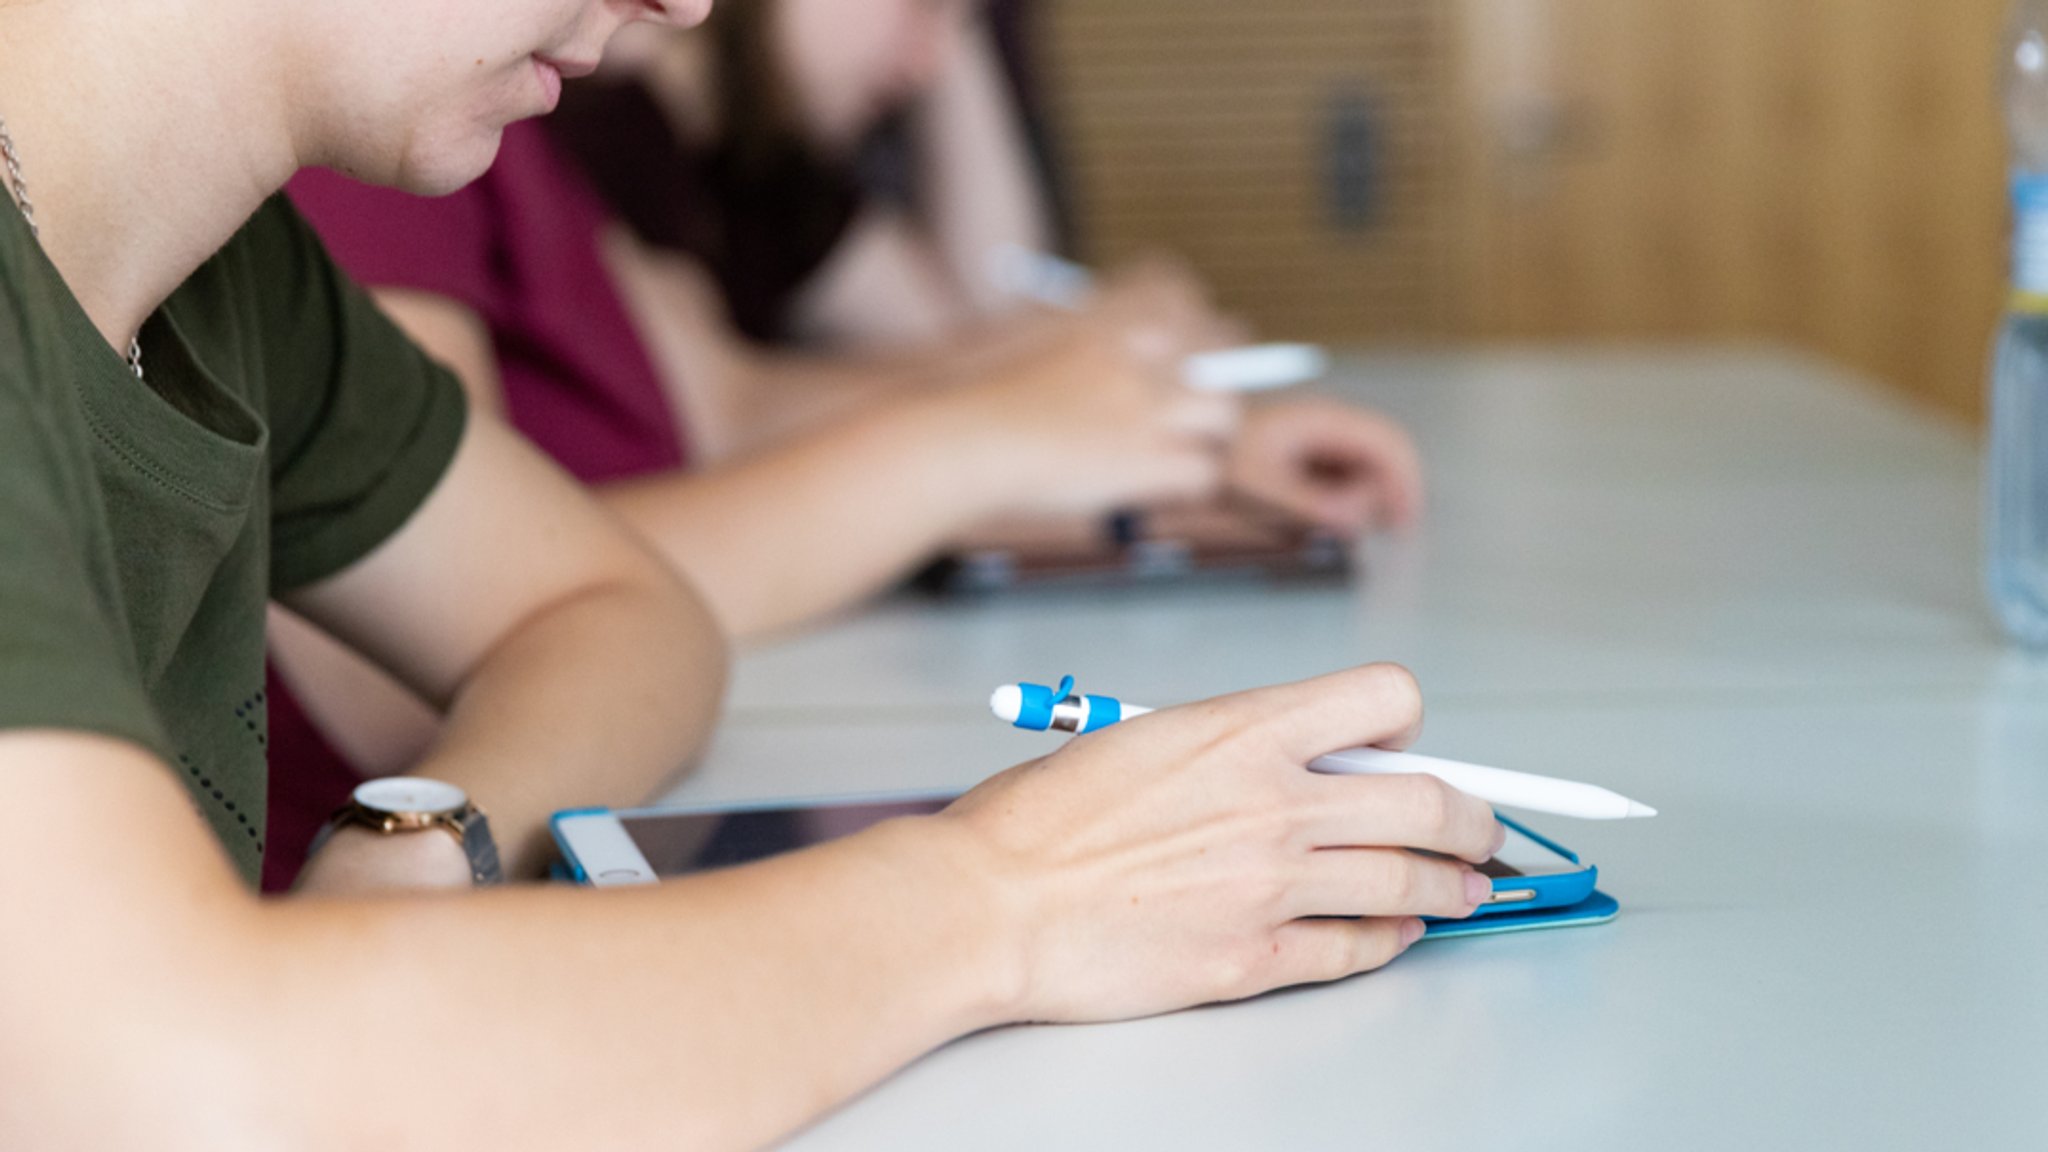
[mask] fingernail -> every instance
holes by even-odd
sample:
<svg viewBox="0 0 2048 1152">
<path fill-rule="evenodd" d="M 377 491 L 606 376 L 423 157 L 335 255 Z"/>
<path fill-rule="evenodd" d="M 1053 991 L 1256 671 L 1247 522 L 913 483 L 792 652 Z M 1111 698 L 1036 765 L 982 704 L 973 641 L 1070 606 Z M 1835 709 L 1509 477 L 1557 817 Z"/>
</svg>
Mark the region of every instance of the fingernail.
<svg viewBox="0 0 2048 1152">
<path fill-rule="evenodd" d="M 1474 871 L 1466 874 L 1464 883 L 1467 902 L 1476 906 L 1484 903 L 1490 898 L 1492 891 L 1491 879 L 1481 873 Z"/>
<path fill-rule="evenodd" d="M 1508 828 L 1503 824 L 1497 824 L 1497 833 L 1495 843 L 1488 857 L 1496 856 L 1506 845 L 1508 834 Z"/>
<path fill-rule="evenodd" d="M 1404 921 L 1400 928 L 1400 941 L 1403 948 L 1411 946 L 1425 934 L 1425 925 L 1421 920 L 1412 918 Z"/>
</svg>

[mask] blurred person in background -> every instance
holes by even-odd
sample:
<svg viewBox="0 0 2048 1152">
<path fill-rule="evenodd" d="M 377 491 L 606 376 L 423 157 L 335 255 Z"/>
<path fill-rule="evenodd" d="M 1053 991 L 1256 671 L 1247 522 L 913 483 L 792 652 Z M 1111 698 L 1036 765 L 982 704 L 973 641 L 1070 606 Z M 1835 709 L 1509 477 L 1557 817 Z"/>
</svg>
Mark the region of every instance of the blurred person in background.
<svg viewBox="0 0 2048 1152">
<path fill-rule="evenodd" d="M 616 215 L 660 261 L 667 357 L 690 386 L 680 390 L 700 458 L 711 461 L 896 388 L 969 378 L 1073 320 L 1015 297 L 994 273 L 1003 252 L 1055 250 L 1068 227 L 1032 33 L 1038 0 L 731 0 L 697 30 L 628 29 L 595 76 L 571 85 L 545 128 Z M 1368 413 L 1324 401 L 1255 405 L 1232 459 L 1234 491 L 1339 536 L 1410 524 L 1420 511 L 1419 471 L 1400 429 Z M 1157 255 L 1104 276 L 1105 293 L 1131 322 L 1201 312 L 1210 340 L 1239 342 L 1244 327 L 1216 311 L 1202 282 L 1180 261 Z"/>
<path fill-rule="evenodd" d="M 428 200 L 314 171 L 297 177 L 290 192 L 339 260 L 419 344 L 458 374 L 475 405 L 501 415 L 609 503 L 701 591 L 728 633 L 746 639 L 815 620 L 869 597 L 965 540 L 1018 521 L 1098 521 L 1113 510 L 1247 498 L 1345 536 L 1410 522 L 1419 506 L 1419 465 L 1404 432 L 1376 415 L 1323 400 L 1261 404 L 1241 426 L 1236 403 L 1181 388 L 1175 370 L 1182 356 L 1232 340 L 1236 331 L 1185 278 L 1155 267 L 1120 273 L 1077 315 L 1029 309 L 920 349 L 825 355 L 766 352 L 734 329 L 697 260 L 641 241 L 564 153 L 562 134 L 524 123 L 507 129 L 497 162 L 482 180 L 449 197 Z M 374 666 L 283 612 L 276 612 L 269 696 L 275 777 L 266 886 L 289 887 L 320 824 L 362 777 L 404 771 L 431 742 L 438 716 Z M 966 5 L 890 2 L 872 13 L 887 46 L 916 59 L 886 92 L 915 91 L 964 55 Z M 804 208 L 785 202 L 790 224 L 710 196 L 706 216 L 747 236 L 728 255 L 772 262 L 776 237 L 804 231 Z M 800 37 L 817 49 L 846 18 L 840 7 L 795 0 L 786 11 L 815 23 Z M 818 96 L 880 115 L 896 104 L 884 91 L 841 84 Z M 742 0 L 721 37 L 776 9 Z M 665 135 L 646 140 L 650 168 L 668 164 L 674 141 Z"/>
<path fill-rule="evenodd" d="M 991 256 L 1006 247 L 1054 251 L 1064 230 L 1029 30 L 1034 5 L 1026 0 L 887 0 L 854 6 L 831 0 L 739 0 L 721 7 L 700 31 L 623 36 L 597 76 L 572 88 L 548 128 L 624 220 L 649 244 L 689 257 L 717 290 L 734 329 L 754 341 L 845 348 L 928 346 L 1015 318 L 1019 308 L 992 277 Z"/>
</svg>

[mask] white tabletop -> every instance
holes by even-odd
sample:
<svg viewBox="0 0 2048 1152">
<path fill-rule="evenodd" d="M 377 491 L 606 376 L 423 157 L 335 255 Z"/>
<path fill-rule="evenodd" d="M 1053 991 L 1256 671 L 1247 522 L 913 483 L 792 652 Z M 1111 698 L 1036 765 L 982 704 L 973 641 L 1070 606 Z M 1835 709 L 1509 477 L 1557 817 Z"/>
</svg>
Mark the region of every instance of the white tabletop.
<svg viewBox="0 0 2048 1152">
<path fill-rule="evenodd" d="M 1162 704 L 1384 657 L 1414 666 L 1431 698 L 1423 751 L 1598 781 L 1661 807 L 1655 822 L 1532 821 L 1593 860 L 1624 911 L 1610 926 L 1421 945 L 1386 971 L 1344 983 L 1128 1025 L 998 1030 L 936 1053 L 794 1142 L 798 1148 L 1595 1149 L 2040 1147 L 2046 1138 L 2031 1095 L 2048 1081 L 2048 906 L 2031 871 L 2048 847 L 2048 672 L 1999 646 L 1978 592 L 1976 447 L 1965 433 L 1811 362 L 1761 351 L 1376 357 L 1346 361 L 1339 388 L 1406 418 L 1431 458 L 1432 523 L 1417 540 L 1375 547 L 1357 588 L 1032 598 L 953 607 L 901 602 L 743 660 L 728 728 L 678 800 L 964 785 L 1048 745 L 984 718 L 993 684 L 1076 672 L 1090 689 Z"/>
<path fill-rule="evenodd" d="M 1978 588 L 1976 447 L 1958 426 L 1938 423 L 1814 362 L 1761 352 L 1386 357 L 1345 361 L 1338 389 L 1403 417 L 1428 452 L 1432 524 L 1420 539 L 1375 546 L 1356 594 L 1298 591 L 1259 595 L 1201 592 L 940 606 L 903 601 L 743 661 L 732 700 L 735 717 L 832 710 L 977 708 L 995 682 L 1076 674 L 1085 688 L 1148 702 L 1184 700 L 1375 658 L 1398 659 L 1417 671 L 1433 698 L 1556 696 L 1605 699 L 1991 682 L 2002 662 Z"/>
</svg>

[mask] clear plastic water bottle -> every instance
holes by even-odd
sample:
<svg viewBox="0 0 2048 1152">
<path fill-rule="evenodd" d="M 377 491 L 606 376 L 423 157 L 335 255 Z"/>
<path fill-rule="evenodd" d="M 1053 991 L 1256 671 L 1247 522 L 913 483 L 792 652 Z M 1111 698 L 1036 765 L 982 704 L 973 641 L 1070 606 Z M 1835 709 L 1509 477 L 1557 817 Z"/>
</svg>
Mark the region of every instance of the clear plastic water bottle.
<svg viewBox="0 0 2048 1152">
<path fill-rule="evenodd" d="M 1992 384 L 1991 449 L 1988 470 L 1988 576 L 1991 595 L 2004 629 L 2013 640 L 2031 647 L 2048 648 L 2048 0 L 2016 0 L 2008 36 L 2006 105 L 2012 145 L 2013 247 L 2011 302 L 1997 342 Z"/>
</svg>

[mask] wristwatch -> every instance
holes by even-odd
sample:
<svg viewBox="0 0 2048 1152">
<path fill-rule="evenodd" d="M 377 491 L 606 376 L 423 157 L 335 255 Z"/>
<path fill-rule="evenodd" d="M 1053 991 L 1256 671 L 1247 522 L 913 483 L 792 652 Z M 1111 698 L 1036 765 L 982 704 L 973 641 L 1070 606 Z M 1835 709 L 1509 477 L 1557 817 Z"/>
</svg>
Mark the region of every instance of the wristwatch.
<svg viewBox="0 0 2048 1152">
<path fill-rule="evenodd" d="M 361 827 L 383 835 L 397 835 L 440 829 L 454 836 L 463 847 L 475 885 L 493 885 L 503 882 L 502 867 L 487 817 L 456 785 L 425 778 L 400 776 L 367 781 L 353 790 L 350 802 L 335 813 L 311 847 L 315 853 L 333 831 L 346 827 Z"/>
</svg>

